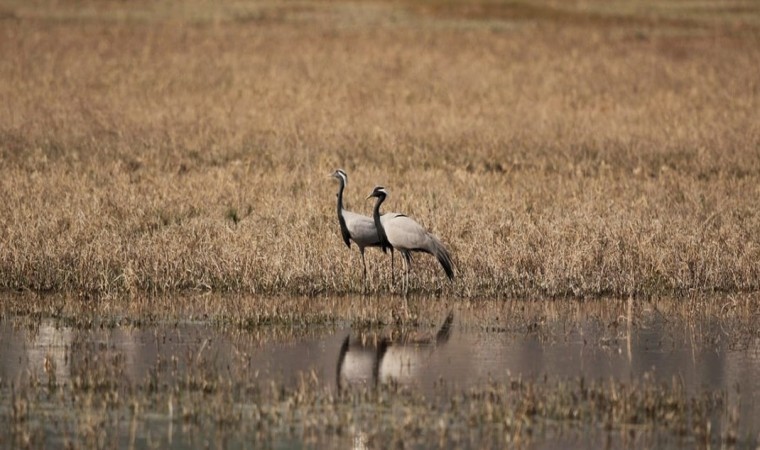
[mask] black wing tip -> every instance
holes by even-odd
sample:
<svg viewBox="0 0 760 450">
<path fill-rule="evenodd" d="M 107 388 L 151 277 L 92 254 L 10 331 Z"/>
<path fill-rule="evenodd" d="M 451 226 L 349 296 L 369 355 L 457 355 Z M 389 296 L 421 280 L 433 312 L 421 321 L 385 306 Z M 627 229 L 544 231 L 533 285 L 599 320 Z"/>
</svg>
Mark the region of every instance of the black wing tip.
<svg viewBox="0 0 760 450">
<path fill-rule="evenodd" d="M 436 256 L 438 260 L 445 272 L 449 280 L 454 280 L 454 274 L 452 262 L 448 253 L 445 248 L 441 248 Z"/>
</svg>

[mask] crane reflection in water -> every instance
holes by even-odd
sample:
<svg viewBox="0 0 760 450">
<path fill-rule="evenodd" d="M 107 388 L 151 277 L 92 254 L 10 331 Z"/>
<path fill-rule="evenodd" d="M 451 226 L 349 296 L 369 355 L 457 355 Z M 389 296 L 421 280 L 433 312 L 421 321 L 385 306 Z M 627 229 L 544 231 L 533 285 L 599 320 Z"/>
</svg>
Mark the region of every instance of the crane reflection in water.
<svg viewBox="0 0 760 450">
<path fill-rule="evenodd" d="M 434 352 L 447 343 L 451 334 L 454 314 L 450 311 L 435 335 L 420 336 L 416 333 L 404 333 L 384 335 L 378 333 L 347 335 L 343 340 L 339 352 L 336 370 L 336 384 L 339 391 L 350 386 L 374 386 L 392 381 L 403 384 L 413 384 L 419 373 Z"/>
</svg>

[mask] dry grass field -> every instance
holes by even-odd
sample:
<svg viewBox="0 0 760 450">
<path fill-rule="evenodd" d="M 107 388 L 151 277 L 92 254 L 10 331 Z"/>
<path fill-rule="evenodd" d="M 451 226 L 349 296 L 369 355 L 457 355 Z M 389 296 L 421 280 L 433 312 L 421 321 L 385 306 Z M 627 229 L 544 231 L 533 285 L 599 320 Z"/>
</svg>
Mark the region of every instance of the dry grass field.
<svg viewBox="0 0 760 450">
<path fill-rule="evenodd" d="M 336 182 L 327 175 L 340 166 L 348 172 L 347 207 L 370 215 L 372 203 L 364 200 L 375 184 L 384 184 L 391 193 L 384 210 L 405 212 L 436 233 L 453 254 L 458 278 L 449 284 L 431 256 L 416 257 L 413 291 L 445 296 L 642 296 L 751 292 L 760 289 L 760 4 L 751 1 L 519 2 L 283 2 L 265 3 L 182 1 L 146 2 L 1 0 L 0 15 L 0 289 L 82 293 L 99 297 L 201 291 L 312 295 L 362 291 L 359 252 L 342 244 L 335 212 Z M 376 291 L 388 292 L 390 258 L 371 248 L 367 253 Z"/>
</svg>

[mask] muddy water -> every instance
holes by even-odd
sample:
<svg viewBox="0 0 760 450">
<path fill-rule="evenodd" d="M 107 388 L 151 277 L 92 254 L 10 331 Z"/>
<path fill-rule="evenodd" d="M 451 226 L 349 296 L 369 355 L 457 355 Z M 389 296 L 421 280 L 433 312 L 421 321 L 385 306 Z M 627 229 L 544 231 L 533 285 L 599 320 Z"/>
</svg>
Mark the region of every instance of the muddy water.
<svg viewBox="0 0 760 450">
<path fill-rule="evenodd" d="M 440 394 L 442 385 L 452 392 L 491 382 L 507 382 L 515 377 L 538 380 L 543 378 L 629 381 L 643 379 L 678 380 L 688 392 L 720 391 L 739 412 L 739 443 L 754 446 L 760 429 L 760 342 L 755 336 L 737 338 L 719 324 L 703 323 L 697 328 L 657 314 L 629 322 L 624 318 L 611 322 L 590 316 L 576 321 L 550 324 L 530 323 L 512 328 L 482 327 L 471 320 L 462 320 L 456 311 L 442 311 L 438 328 L 412 329 L 354 330 L 349 325 L 304 329 L 259 328 L 255 330 L 232 330 L 210 323 L 176 323 L 134 327 L 75 329 L 47 319 L 31 324 L 11 318 L 0 322 L 0 376 L 5 403 L 13 396 L 11 386 L 23 385 L 30 377 L 61 386 L 75 384 L 93 366 L 93 360 L 107 360 L 113 367 L 114 377 L 139 384 L 152 377 L 165 384 L 184 375 L 185 369 L 202 361 L 208 372 L 232 374 L 230 367 L 244 366 L 243 375 L 251 381 L 275 382 L 294 386 L 307 374 L 335 391 L 349 386 L 397 383 L 425 395 Z M 569 443 L 549 438 L 532 443 L 539 448 L 563 448 Z M 595 443 L 578 439 L 577 447 Z M 276 445 L 301 445 L 282 441 Z"/>
</svg>

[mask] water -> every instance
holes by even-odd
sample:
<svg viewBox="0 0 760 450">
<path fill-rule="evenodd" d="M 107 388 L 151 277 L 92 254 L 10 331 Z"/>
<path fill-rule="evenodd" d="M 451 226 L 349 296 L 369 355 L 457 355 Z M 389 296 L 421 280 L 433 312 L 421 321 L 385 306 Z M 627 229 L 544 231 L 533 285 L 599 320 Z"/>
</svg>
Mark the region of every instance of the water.
<svg viewBox="0 0 760 450">
<path fill-rule="evenodd" d="M 760 340 L 755 336 L 737 336 L 717 323 L 703 322 L 699 328 L 656 314 L 644 315 L 629 323 L 625 318 L 611 322 L 593 315 L 545 324 L 538 323 L 512 328 L 483 328 L 454 311 L 448 318 L 443 310 L 438 329 L 353 330 L 346 325 L 307 329 L 260 328 L 254 331 L 233 330 L 207 323 L 180 323 L 106 329 L 77 329 L 64 327 L 52 319 L 30 324 L 22 320 L 7 319 L 0 322 L 0 374 L 4 403 L 14 395 L 12 391 L 32 378 L 40 379 L 38 385 L 75 386 L 90 371 L 104 371 L 126 383 L 145 384 L 154 377 L 158 384 L 170 385 L 202 362 L 205 372 L 253 383 L 276 381 L 286 386 L 297 386 L 307 374 L 332 391 L 351 386 L 373 386 L 396 382 L 424 396 L 440 395 L 440 385 L 445 385 L 450 392 L 513 379 L 538 380 L 542 378 L 633 381 L 648 378 L 669 382 L 675 379 L 690 393 L 721 392 L 738 410 L 740 444 L 754 445 L 760 425 Z M 176 421 L 170 415 L 143 427 L 162 435 Z M 149 444 L 149 440 L 136 439 L 123 423 L 116 444 Z M 568 443 L 551 435 L 533 442 L 536 447 L 561 448 Z M 283 438 L 275 445 L 300 446 L 298 439 Z M 578 447 L 599 444 L 579 438 Z M 47 442 L 57 442 L 55 436 L 45 436 Z M 57 432 L 45 427 L 48 434 Z"/>
</svg>

